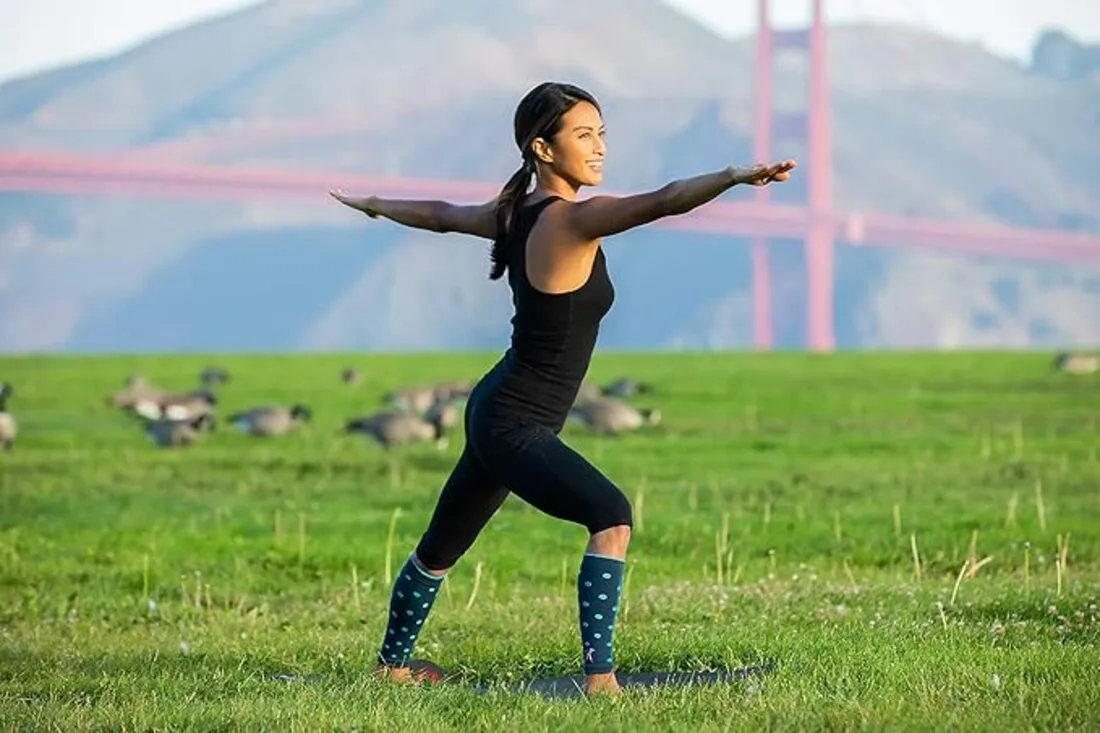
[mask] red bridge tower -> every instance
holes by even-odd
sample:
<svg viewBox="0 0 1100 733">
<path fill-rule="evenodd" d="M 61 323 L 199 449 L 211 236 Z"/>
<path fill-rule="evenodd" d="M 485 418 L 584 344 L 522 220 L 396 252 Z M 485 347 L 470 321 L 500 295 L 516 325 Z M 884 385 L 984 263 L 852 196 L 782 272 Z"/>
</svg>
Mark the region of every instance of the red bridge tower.
<svg viewBox="0 0 1100 733">
<path fill-rule="evenodd" d="M 772 1 L 758 0 L 758 24 L 754 98 L 754 156 L 758 163 L 789 155 L 782 143 L 795 143 L 801 173 L 808 182 L 802 202 L 810 213 L 804 241 L 807 283 L 807 339 L 810 350 L 829 351 L 834 347 L 833 318 L 833 232 L 829 219 L 833 204 L 830 117 L 827 72 L 826 34 L 822 0 L 811 0 L 811 24 L 805 28 L 780 30 L 772 27 L 770 13 Z M 771 292 L 768 244 L 766 239 L 758 238 L 752 241 L 753 317 L 753 338 L 756 349 L 770 349 L 773 345 Z M 802 108 L 791 112 L 777 110 L 773 84 L 774 69 L 780 54 L 796 54 L 802 57 L 808 70 L 808 83 Z M 756 190 L 757 200 L 765 204 L 771 195 L 770 186 Z"/>
</svg>

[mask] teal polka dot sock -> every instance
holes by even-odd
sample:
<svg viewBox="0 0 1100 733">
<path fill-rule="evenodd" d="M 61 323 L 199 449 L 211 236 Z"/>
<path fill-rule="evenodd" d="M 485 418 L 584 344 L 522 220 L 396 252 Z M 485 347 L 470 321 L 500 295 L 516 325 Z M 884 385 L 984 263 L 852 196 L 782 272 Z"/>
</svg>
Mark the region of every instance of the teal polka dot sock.
<svg viewBox="0 0 1100 733">
<path fill-rule="evenodd" d="M 433 575 L 419 565 L 413 553 L 408 559 L 397 575 L 392 587 L 387 626 L 378 657 L 381 663 L 390 666 L 403 666 L 410 659 L 415 642 L 429 613 L 443 579 Z"/>
<path fill-rule="evenodd" d="M 582 559 L 577 581 L 580 628 L 582 644 L 584 674 L 610 673 L 613 668 L 613 634 L 621 591 L 625 560 L 606 556 L 586 553 Z"/>
</svg>

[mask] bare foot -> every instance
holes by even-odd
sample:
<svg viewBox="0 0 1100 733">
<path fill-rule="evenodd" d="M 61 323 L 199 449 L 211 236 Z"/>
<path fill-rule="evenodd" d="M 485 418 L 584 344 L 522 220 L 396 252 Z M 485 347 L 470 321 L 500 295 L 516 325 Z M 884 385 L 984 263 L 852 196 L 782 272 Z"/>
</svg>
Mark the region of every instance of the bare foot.
<svg viewBox="0 0 1100 733">
<path fill-rule="evenodd" d="M 424 664 L 419 664 L 414 668 L 406 666 L 402 667 L 390 666 L 380 664 L 374 668 L 372 674 L 377 678 L 390 681 L 399 684 L 406 684 L 435 683 L 441 680 L 442 676 L 441 671 Z"/>
<path fill-rule="evenodd" d="M 612 673 L 587 675 L 586 680 L 586 695 L 591 698 L 600 695 L 618 696 L 621 692 L 621 688 L 613 671 Z"/>
</svg>

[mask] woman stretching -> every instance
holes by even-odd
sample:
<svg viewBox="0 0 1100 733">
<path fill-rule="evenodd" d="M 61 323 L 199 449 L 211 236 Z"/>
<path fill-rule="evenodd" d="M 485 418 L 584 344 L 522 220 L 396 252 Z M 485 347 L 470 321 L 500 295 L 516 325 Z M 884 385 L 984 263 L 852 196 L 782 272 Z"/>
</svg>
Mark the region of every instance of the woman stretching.
<svg viewBox="0 0 1100 733">
<path fill-rule="evenodd" d="M 592 95 L 573 85 L 546 82 L 526 93 L 514 115 L 514 134 L 523 162 L 495 200 L 481 205 L 460 206 L 440 201 L 414 201 L 351 197 L 338 190 L 330 192 L 338 201 L 367 215 L 434 232 L 457 232 L 492 240 L 490 279 L 507 275 L 515 306 L 510 349 L 473 389 L 464 412 L 465 446 L 442 490 L 427 529 L 393 582 L 387 625 L 378 655 L 378 673 L 403 681 L 417 678 L 407 663 L 446 573 L 465 553 L 510 491 L 546 514 L 585 526 L 590 536 L 580 564 L 577 587 L 582 658 L 587 694 L 620 690 L 613 671 L 613 635 L 632 520 L 631 505 L 621 489 L 558 438 L 591 360 L 601 320 L 613 304 L 614 294 L 600 239 L 670 216 L 689 212 L 738 184 L 762 185 L 788 179 L 795 162 L 747 168 L 728 167 L 720 171 L 672 182 L 654 191 L 626 197 L 598 196 L 576 202 L 579 188 L 601 183 L 605 153 L 604 128 L 600 107 Z"/>
</svg>

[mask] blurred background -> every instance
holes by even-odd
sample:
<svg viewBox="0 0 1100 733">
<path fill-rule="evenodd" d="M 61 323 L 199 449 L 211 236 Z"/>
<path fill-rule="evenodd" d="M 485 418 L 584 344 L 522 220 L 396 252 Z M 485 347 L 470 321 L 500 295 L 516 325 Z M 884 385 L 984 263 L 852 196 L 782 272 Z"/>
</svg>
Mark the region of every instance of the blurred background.
<svg viewBox="0 0 1100 733">
<path fill-rule="evenodd" d="M 515 104 L 528 88 L 546 79 L 579 83 L 600 97 L 608 128 L 607 191 L 625 193 L 761 157 L 799 159 L 799 177 L 766 195 L 737 189 L 695 214 L 611 239 L 605 245 L 619 297 L 600 338 L 603 349 L 704 349 L 1067 348 L 1100 344 L 1100 6 L 1080 0 L 939 1 L 674 0 L 8 0 L 0 33 L 0 352 L 77 352 L 499 349 L 508 341 L 510 308 L 507 285 L 488 281 L 488 244 L 471 238 L 415 232 L 359 216 L 327 198 L 330 186 L 368 194 L 478 201 L 490 198 L 519 163 L 510 125 Z"/>
</svg>

